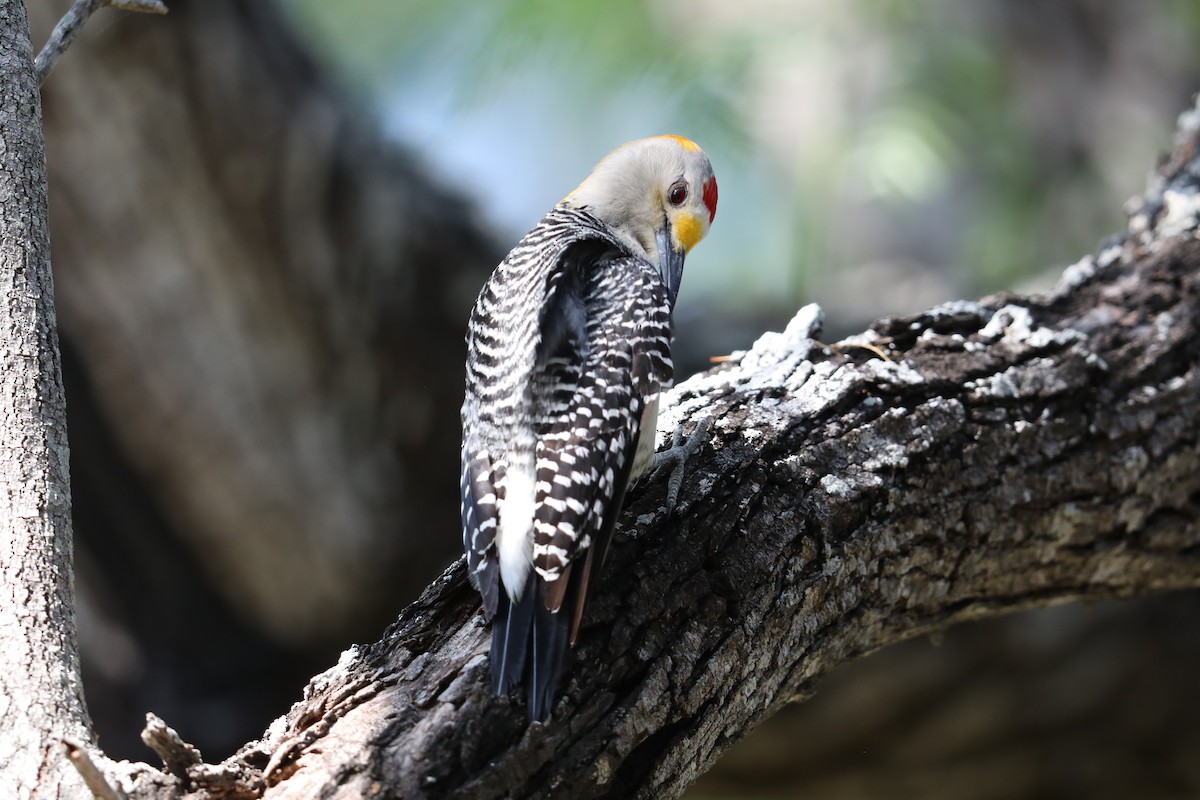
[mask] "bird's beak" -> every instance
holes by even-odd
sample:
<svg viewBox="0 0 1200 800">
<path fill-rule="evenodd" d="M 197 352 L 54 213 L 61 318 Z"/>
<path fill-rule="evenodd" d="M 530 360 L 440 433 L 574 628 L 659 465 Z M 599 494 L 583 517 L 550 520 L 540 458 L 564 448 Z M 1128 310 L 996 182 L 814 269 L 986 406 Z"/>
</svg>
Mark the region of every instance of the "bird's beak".
<svg viewBox="0 0 1200 800">
<path fill-rule="evenodd" d="M 675 249 L 672 242 L 671 228 L 669 222 L 656 234 L 660 263 L 659 264 L 661 275 L 668 292 L 670 306 L 673 310 L 681 283 L 685 257 L 686 253 Z"/>
</svg>

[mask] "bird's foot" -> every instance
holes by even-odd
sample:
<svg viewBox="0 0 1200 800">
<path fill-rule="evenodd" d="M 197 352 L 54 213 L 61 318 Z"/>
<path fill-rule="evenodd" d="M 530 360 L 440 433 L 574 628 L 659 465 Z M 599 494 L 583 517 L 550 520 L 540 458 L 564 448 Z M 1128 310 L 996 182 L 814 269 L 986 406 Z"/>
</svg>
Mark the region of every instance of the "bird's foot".
<svg viewBox="0 0 1200 800">
<path fill-rule="evenodd" d="M 682 425 L 677 426 L 672 439 L 672 445 L 667 449 L 655 455 L 654 470 L 670 468 L 666 501 L 666 510 L 669 517 L 674 511 L 685 472 L 685 462 L 709 440 L 712 423 L 712 417 L 706 416 L 699 423 L 691 435 L 684 441 Z"/>
</svg>

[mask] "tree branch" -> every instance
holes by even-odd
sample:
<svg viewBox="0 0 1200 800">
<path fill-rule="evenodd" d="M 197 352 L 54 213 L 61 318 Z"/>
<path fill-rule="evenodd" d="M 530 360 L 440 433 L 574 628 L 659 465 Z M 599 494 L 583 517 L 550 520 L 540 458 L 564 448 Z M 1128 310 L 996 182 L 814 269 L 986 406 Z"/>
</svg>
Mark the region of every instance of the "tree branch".
<svg viewBox="0 0 1200 800">
<path fill-rule="evenodd" d="M 109 7 L 121 10 L 140 13 L 166 14 L 168 10 L 162 0 L 75 0 L 72 6 L 63 16 L 53 30 L 35 60 L 34 69 L 38 85 L 43 83 L 59 58 L 70 45 L 89 17 L 100 8 Z"/>
<path fill-rule="evenodd" d="M 92 759 L 85 745 L 70 738 L 62 739 L 63 750 L 67 758 L 76 768 L 83 780 L 87 788 L 97 800 L 127 800 L 125 793 L 113 787 Z"/>
<path fill-rule="evenodd" d="M 1144 198 L 1132 206 L 1129 231 L 1067 270 L 1055 292 L 1037 298 L 1006 295 L 945 305 L 914 317 L 883 320 L 837 349 L 813 341 L 822 316 L 814 305 L 802 310 L 783 333 L 764 335 L 751 350 L 673 390 L 659 430 L 713 418 L 713 442 L 695 462 L 676 517 L 664 515 L 662 482 L 635 489 L 568 668 L 563 695 L 548 725 L 528 725 L 519 704 L 489 695 L 486 679 L 487 630 L 458 561 L 374 645 L 348 650 L 336 667 L 316 678 L 287 716 L 224 765 L 261 775 L 268 799 L 382 791 L 404 797 L 554 797 L 669 797 L 678 796 L 729 745 L 784 704 L 807 697 L 818 678 L 851 659 L 900 640 L 969 620 L 1045 605 L 1200 586 L 1200 270 L 1197 111 L 1183 115 L 1178 148 Z"/>
</svg>

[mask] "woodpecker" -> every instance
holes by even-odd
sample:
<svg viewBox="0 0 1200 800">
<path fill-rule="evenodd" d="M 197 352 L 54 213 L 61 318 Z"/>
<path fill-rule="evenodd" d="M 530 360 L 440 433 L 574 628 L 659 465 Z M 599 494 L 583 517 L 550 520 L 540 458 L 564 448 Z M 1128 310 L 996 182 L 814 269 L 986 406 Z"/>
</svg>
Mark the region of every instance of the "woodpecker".
<svg viewBox="0 0 1200 800">
<path fill-rule="evenodd" d="M 550 712 L 568 644 L 574 644 L 592 577 L 602 563 L 628 484 L 653 467 L 658 398 L 673 380 L 670 350 L 673 311 L 687 253 L 707 234 L 717 207 L 717 183 L 709 160 L 699 146 L 684 137 L 669 135 L 631 141 L 609 154 L 511 250 L 484 285 L 470 315 L 467 334 L 466 390 L 462 413 L 461 514 L 469 577 L 481 594 L 484 615 L 493 622 L 490 662 L 492 689 L 501 696 L 525 685 L 530 720 L 544 721 Z"/>
</svg>

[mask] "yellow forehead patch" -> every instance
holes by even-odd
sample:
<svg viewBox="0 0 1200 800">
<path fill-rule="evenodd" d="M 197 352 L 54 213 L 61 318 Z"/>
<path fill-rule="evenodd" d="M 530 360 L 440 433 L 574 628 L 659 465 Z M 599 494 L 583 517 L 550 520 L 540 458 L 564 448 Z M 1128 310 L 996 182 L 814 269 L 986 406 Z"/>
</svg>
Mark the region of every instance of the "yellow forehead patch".
<svg viewBox="0 0 1200 800">
<path fill-rule="evenodd" d="M 675 141 L 686 150 L 694 152 L 699 151 L 701 148 L 691 140 L 681 136 L 672 134 L 668 134 L 656 138 L 670 139 Z"/>
<path fill-rule="evenodd" d="M 678 243 L 685 253 L 690 251 L 700 240 L 704 234 L 704 224 L 700 217 L 686 212 L 678 215 L 673 221 L 674 235 Z"/>
</svg>

